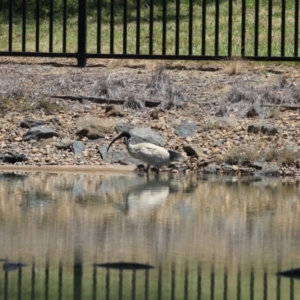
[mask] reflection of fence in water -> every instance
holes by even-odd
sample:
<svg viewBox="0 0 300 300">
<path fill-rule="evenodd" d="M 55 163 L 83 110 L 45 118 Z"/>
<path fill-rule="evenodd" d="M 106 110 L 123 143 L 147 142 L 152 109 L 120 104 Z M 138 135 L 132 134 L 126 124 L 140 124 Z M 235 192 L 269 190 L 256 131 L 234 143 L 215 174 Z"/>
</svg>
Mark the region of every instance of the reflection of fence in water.
<svg viewBox="0 0 300 300">
<path fill-rule="evenodd" d="M 128 269 L 113 270 L 83 265 L 81 261 L 77 261 L 71 269 L 60 262 L 58 268 L 52 270 L 49 262 L 45 262 L 45 267 L 37 272 L 35 261 L 26 267 L 12 271 L 6 268 L 3 273 L 3 284 L 0 288 L 0 292 L 4 295 L 4 299 L 66 299 L 70 298 L 78 299 L 114 299 L 214 299 L 295 299 L 299 288 L 295 283 L 294 279 L 283 278 L 275 276 L 275 271 L 264 268 L 256 271 L 254 267 L 243 271 L 241 267 L 231 270 L 227 265 L 221 269 L 213 264 L 206 264 L 196 263 L 192 265 L 185 264 L 181 266 L 173 262 L 169 266 L 161 265 L 153 269 L 140 270 Z"/>
</svg>

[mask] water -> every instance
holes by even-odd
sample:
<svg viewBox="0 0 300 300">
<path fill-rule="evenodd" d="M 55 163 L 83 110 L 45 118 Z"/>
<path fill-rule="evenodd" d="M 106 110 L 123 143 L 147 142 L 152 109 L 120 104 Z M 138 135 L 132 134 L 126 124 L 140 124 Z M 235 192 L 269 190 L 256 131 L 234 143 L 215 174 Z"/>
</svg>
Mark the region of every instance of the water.
<svg viewBox="0 0 300 300">
<path fill-rule="evenodd" d="M 3 270 L 0 274 L 0 295 L 4 295 L 4 299 L 298 299 L 300 292 L 299 280 L 275 276 L 277 271 L 300 267 L 300 208 L 299 181 L 292 179 L 212 177 L 198 177 L 194 175 L 164 174 L 146 176 L 132 173 L 123 175 L 104 174 L 0 173 L 0 257 Z M 129 269 L 109 269 L 92 265 L 114 262 L 140 263 L 155 267 L 151 269 L 134 269 L 135 265 L 130 265 Z"/>
</svg>

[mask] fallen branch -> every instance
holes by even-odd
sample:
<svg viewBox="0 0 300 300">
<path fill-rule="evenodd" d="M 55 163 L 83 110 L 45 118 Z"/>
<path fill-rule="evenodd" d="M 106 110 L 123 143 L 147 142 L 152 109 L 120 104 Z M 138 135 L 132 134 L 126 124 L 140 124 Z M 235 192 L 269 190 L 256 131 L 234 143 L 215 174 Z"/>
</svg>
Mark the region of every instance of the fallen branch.
<svg viewBox="0 0 300 300">
<path fill-rule="evenodd" d="M 271 107 L 280 108 L 288 110 L 295 110 L 300 109 L 300 106 L 296 106 L 282 105 L 265 104 L 263 104 L 260 106 L 267 107 Z"/>
<path fill-rule="evenodd" d="M 97 97 L 87 97 L 81 96 L 61 95 L 52 95 L 44 94 L 43 96 L 54 98 L 71 100 L 83 102 L 81 101 L 86 100 L 96 103 L 105 104 L 111 104 L 122 105 L 126 102 L 125 100 L 115 99 L 109 99 Z M 148 107 L 157 107 L 160 103 L 161 102 L 145 101 L 144 102 L 145 106 Z"/>
</svg>

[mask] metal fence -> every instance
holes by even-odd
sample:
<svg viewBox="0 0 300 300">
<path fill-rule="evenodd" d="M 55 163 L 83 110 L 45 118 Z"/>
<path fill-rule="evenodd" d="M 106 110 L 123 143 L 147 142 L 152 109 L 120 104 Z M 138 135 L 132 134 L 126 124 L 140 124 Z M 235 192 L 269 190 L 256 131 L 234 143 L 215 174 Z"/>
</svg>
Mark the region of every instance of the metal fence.
<svg viewBox="0 0 300 300">
<path fill-rule="evenodd" d="M 70 57 L 77 58 L 78 66 L 85 66 L 87 58 L 122 58 L 204 60 L 227 59 L 237 56 L 246 59 L 269 61 L 300 61 L 299 52 L 299 0 L 256 0 L 252 1 L 242 0 L 216 0 L 212 1 L 180 0 L 169 1 L 137 0 L 133 3 L 128 0 L 96 0 L 96 5 L 92 10 L 87 6 L 87 0 L 78 0 L 77 6 L 78 16 L 69 13 L 67 0 L 62 0 L 62 9 L 58 12 L 54 7 L 54 0 L 48 1 L 47 13 L 42 15 L 40 0 L 36 0 L 36 4 L 29 7 L 26 0 L 7 0 L 7 6 L 1 8 L 2 12 L 0 26 L 0 56 Z M 17 1 L 23 4 L 17 13 L 14 5 Z M 74 25 L 70 25 L 68 20 L 73 20 Z M 73 44 L 69 41 L 73 36 Z"/>
<path fill-rule="evenodd" d="M 11 299 L 74 299 L 78 300 L 85 299 L 155 299 L 159 300 L 166 299 L 239 299 L 298 299 L 297 295 L 299 288 L 294 284 L 294 279 L 277 277 L 274 273 L 264 270 L 262 274 L 251 269 L 250 274 L 247 270 L 246 274 L 239 268 L 230 274 L 226 267 L 220 272 L 216 272 L 213 265 L 210 269 L 203 270 L 199 264 L 194 272 L 186 266 L 184 269 L 174 265 L 166 270 L 162 266 L 152 270 L 105 270 L 90 266 L 86 268 L 80 263 L 75 263 L 72 270 L 61 263 L 53 270 L 49 263 L 37 271 L 37 266 L 33 263 L 27 267 L 11 270 L 5 270 L 3 274 L 3 281 L 0 287 L 4 300 Z"/>
</svg>

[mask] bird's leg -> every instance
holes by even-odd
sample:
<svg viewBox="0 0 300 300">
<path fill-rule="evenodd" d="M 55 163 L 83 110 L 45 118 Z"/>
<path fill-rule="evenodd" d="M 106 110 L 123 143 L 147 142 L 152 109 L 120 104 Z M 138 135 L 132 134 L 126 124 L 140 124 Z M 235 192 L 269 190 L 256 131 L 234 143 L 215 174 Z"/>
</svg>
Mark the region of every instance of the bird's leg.
<svg viewBox="0 0 300 300">
<path fill-rule="evenodd" d="M 148 175 L 149 168 L 150 166 L 150 164 L 147 164 L 147 169 L 146 167 L 145 171 Z"/>
<path fill-rule="evenodd" d="M 156 172 L 156 174 L 159 174 L 159 168 L 158 167 L 154 167 L 154 168 Z"/>
</svg>

